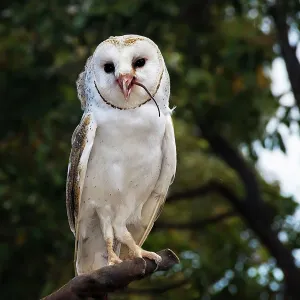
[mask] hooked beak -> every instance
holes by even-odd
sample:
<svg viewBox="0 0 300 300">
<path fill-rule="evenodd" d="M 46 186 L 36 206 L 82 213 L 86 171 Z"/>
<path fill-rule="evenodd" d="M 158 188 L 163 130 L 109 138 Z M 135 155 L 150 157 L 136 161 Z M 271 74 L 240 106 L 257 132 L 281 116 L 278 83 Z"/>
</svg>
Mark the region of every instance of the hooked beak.
<svg viewBox="0 0 300 300">
<path fill-rule="evenodd" d="M 119 76 L 117 80 L 118 84 L 120 87 L 122 91 L 126 101 L 128 99 L 130 95 L 131 91 L 134 81 L 134 76 L 130 74 L 127 74 L 123 75 L 123 74 Z"/>
</svg>

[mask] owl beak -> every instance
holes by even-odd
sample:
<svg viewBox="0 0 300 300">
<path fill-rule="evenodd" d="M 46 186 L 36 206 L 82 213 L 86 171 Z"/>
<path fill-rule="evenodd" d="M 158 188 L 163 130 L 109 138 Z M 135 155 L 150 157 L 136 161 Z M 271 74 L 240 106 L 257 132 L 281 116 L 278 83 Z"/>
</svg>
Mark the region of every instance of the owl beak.
<svg viewBox="0 0 300 300">
<path fill-rule="evenodd" d="M 128 99 L 130 95 L 134 80 L 134 76 L 130 74 L 121 74 L 118 78 L 117 80 L 120 87 L 122 91 L 125 98 L 125 100 L 129 100 Z"/>
</svg>

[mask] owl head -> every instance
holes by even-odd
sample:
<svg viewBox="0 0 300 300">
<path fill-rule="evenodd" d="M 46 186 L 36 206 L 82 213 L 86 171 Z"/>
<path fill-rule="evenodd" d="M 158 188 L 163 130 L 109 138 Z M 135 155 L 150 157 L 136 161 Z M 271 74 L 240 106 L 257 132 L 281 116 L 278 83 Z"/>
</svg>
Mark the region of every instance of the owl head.
<svg viewBox="0 0 300 300">
<path fill-rule="evenodd" d="M 97 101 L 104 101 L 119 108 L 126 109 L 133 109 L 154 98 L 160 107 L 168 105 L 170 89 L 169 77 L 162 54 L 156 44 L 148 38 L 137 35 L 125 35 L 123 36 L 111 37 L 99 44 L 93 54 L 88 60 L 86 65 L 85 72 L 81 73 L 77 82 L 78 95 L 84 108 L 90 97 Z"/>
</svg>

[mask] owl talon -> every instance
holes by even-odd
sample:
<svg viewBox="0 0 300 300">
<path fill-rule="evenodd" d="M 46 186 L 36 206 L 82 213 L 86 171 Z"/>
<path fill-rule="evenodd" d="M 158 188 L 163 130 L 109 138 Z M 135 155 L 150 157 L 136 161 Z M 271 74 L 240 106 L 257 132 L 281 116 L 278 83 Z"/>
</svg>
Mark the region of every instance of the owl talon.
<svg viewBox="0 0 300 300">
<path fill-rule="evenodd" d="M 130 250 L 129 249 L 128 256 L 129 261 L 130 260 L 134 259 L 137 255 L 135 255 L 134 251 Z"/>
<path fill-rule="evenodd" d="M 154 260 L 157 265 L 162 261 L 162 260 L 161 256 L 160 256 L 154 252 L 147 251 L 142 249 L 141 252 L 141 254 L 143 258 L 147 258 L 151 260 Z"/>
<path fill-rule="evenodd" d="M 108 260 L 108 265 L 113 265 L 121 263 L 122 261 L 115 253 L 111 253 Z"/>
<path fill-rule="evenodd" d="M 107 245 L 108 261 L 108 265 L 114 265 L 122 262 L 122 261 L 116 254 L 113 249 L 113 240 L 111 239 L 107 239 Z"/>
<path fill-rule="evenodd" d="M 135 252 L 131 251 L 129 253 L 130 258 L 138 257 L 143 258 L 147 258 L 151 260 L 154 260 L 157 265 L 162 261 L 162 260 L 161 256 L 160 256 L 154 252 L 147 251 L 142 249 L 143 248 L 138 247 L 138 248 Z"/>
</svg>

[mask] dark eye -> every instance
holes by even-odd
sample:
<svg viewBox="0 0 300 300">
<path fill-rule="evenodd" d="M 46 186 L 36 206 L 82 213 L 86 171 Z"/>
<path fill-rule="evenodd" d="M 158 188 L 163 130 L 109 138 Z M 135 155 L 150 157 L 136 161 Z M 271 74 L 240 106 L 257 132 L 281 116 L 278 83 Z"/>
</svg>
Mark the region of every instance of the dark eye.
<svg viewBox="0 0 300 300">
<path fill-rule="evenodd" d="M 145 64 L 146 60 L 143 58 L 136 60 L 133 65 L 135 69 L 136 68 L 143 67 Z"/>
<path fill-rule="evenodd" d="M 115 71 L 115 68 L 113 63 L 106 63 L 104 66 L 104 71 L 107 73 L 111 73 Z"/>
</svg>

